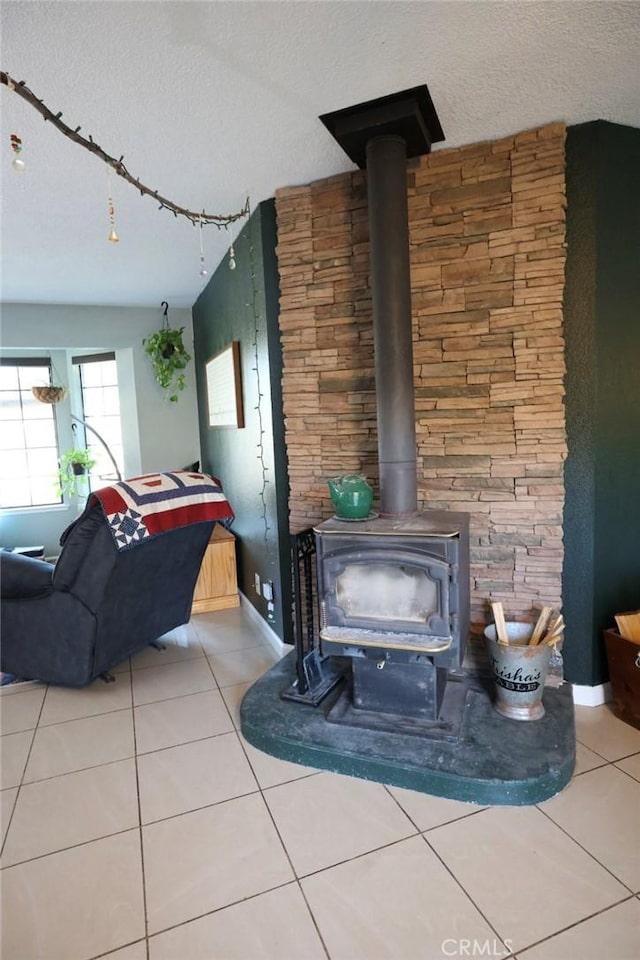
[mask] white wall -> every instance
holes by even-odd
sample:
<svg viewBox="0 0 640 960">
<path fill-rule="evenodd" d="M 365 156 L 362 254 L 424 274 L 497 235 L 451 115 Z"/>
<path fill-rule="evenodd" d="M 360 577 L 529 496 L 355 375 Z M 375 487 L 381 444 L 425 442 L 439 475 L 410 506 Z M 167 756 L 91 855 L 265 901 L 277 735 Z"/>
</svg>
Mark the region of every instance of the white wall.
<svg viewBox="0 0 640 960">
<path fill-rule="evenodd" d="M 0 349 L 8 351 L 40 351 L 44 354 L 52 353 L 56 371 L 63 381 L 67 376 L 63 354 L 56 351 L 92 350 L 115 350 L 119 377 L 125 453 L 125 474 L 130 475 L 179 468 L 199 458 L 200 451 L 194 362 L 185 369 L 186 386 L 177 403 L 165 402 L 162 390 L 155 380 L 150 361 L 144 351 L 141 340 L 161 327 L 162 308 L 107 307 L 4 303 L 0 307 Z M 77 513 L 74 507 L 0 511 L 0 545 L 21 545 L 44 544 L 47 555 L 56 553 L 60 534 Z M 184 327 L 185 348 L 193 355 L 193 333 L 190 309 L 169 309 L 169 322 L 172 327 Z M 59 432 L 65 429 L 62 409 L 58 418 Z M 73 444 L 59 436 L 62 449 Z"/>
</svg>

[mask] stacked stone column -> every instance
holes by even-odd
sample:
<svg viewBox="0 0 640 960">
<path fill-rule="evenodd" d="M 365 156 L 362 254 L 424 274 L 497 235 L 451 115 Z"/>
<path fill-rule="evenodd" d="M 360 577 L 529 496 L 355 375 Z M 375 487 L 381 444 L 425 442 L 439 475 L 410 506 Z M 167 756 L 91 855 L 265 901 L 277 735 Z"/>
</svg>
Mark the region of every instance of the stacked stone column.
<svg viewBox="0 0 640 960">
<path fill-rule="evenodd" d="M 409 163 L 408 178 L 419 507 L 462 510 L 471 514 L 471 577 L 472 619 L 477 629 L 486 621 L 486 601 L 502 599 L 509 617 L 528 615 L 542 604 L 561 603 L 563 464 L 566 454 L 563 396 L 564 350 L 562 320 L 565 256 L 564 124 L 553 124 L 495 142 L 437 151 Z M 365 173 L 357 171 L 276 192 L 284 405 L 291 494 L 290 519 L 292 530 L 307 526 L 332 514 L 325 478 L 339 473 L 362 472 L 377 485 L 376 415 Z"/>
</svg>

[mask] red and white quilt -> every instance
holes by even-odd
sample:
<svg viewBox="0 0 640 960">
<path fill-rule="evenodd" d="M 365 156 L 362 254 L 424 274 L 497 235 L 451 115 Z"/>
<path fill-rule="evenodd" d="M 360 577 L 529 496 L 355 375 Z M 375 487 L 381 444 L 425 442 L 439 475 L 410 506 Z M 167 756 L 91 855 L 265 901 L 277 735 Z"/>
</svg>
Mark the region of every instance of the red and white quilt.
<svg viewBox="0 0 640 960">
<path fill-rule="evenodd" d="M 99 502 L 104 512 L 118 550 L 129 549 L 149 538 L 176 528 L 204 521 L 220 521 L 233 517 L 233 512 L 217 479 L 203 474 L 180 471 L 151 474 L 119 482 L 111 486 L 99 489 L 89 496 L 87 509 Z"/>
</svg>

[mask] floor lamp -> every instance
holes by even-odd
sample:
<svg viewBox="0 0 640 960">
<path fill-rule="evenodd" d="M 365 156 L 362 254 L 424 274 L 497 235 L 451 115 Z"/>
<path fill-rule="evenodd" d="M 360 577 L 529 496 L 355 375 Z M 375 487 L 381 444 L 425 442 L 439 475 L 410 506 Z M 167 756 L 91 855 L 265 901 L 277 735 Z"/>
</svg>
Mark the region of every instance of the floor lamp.
<svg viewBox="0 0 640 960">
<path fill-rule="evenodd" d="M 61 386 L 48 385 L 44 386 L 36 386 L 32 387 L 32 393 L 38 401 L 47 404 L 55 405 L 67 396 L 67 389 Z M 72 420 L 84 426 L 84 428 L 93 434 L 103 446 L 113 466 L 118 481 L 122 481 L 122 476 L 115 459 L 107 443 L 97 430 L 83 419 L 71 413 L 70 415 Z M 75 429 L 75 424 L 72 424 L 72 429 Z"/>
<path fill-rule="evenodd" d="M 96 437 L 103 446 L 112 463 L 118 481 L 122 481 L 122 476 L 112 452 L 104 439 L 97 430 L 84 420 L 71 413 L 70 415 L 72 420 L 82 425 Z"/>
</svg>

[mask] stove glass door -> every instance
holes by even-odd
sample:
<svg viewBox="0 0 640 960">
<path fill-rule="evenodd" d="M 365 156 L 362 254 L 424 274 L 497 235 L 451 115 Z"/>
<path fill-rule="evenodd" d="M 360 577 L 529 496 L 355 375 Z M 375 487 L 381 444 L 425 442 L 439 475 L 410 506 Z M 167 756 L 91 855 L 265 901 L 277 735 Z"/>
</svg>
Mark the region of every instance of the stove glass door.
<svg viewBox="0 0 640 960">
<path fill-rule="evenodd" d="M 438 584 L 430 577 L 424 567 L 393 563 L 370 562 L 348 564 L 336 578 L 336 603 L 342 610 L 347 621 L 361 620 L 391 623 L 426 624 L 430 616 L 439 610 Z"/>
</svg>

